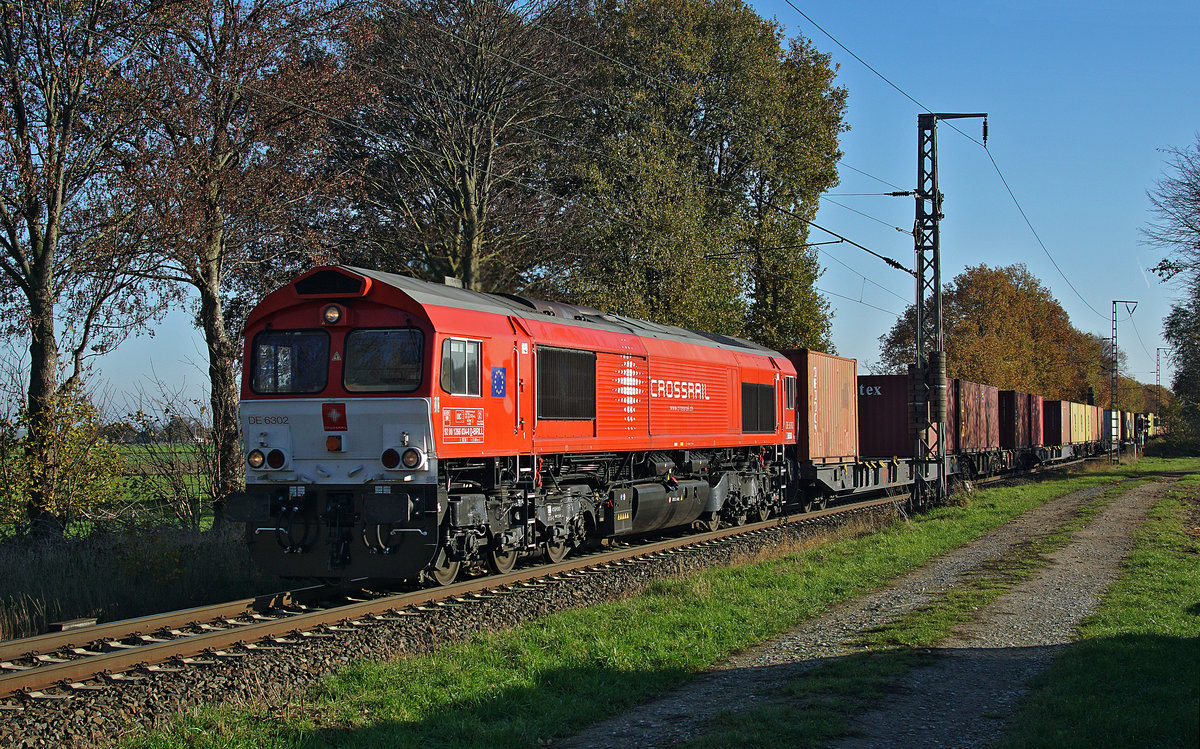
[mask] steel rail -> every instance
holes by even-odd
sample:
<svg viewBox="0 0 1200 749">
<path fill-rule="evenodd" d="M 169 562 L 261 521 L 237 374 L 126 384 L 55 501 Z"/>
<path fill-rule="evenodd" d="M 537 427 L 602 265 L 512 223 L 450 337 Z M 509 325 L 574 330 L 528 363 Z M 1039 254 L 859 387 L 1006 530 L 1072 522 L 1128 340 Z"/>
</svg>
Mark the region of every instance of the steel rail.
<svg viewBox="0 0 1200 749">
<path fill-rule="evenodd" d="M 1032 475 L 1049 474 L 1086 464 L 1092 458 L 1080 458 L 1067 461 L 1042 465 L 1038 465 L 1025 469 L 1015 469 L 994 475 L 976 479 L 964 479 L 975 485 L 984 485 L 1007 480 L 1017 479 Z"/>
<path fill-rule="evenodd" d="M 50 653 L 74 647 L 82 647 L 101 641 L 112 641 L 168 629 L 239 616 L 250 613 L 263 613 L 310 600 L 325 594 L 335 594 L 337 589 L 326 586 L 313 586 L 292 591 L 285 591 L 212 605 L 196 607 L 159 614 L 105 623 L 7 641 L 0 641 L 0 662 L 10 662 L 16 659 Z"/>
<path fill-rule="evenodd" d="M 483 576 L 444 587 L 423 589 L 364 601 L 358 601 L 318 611 L 282 615 L 275 619 L 235 623 L 227 621 L 234 613 L 209 617 L 209 622 L 226 620 L 219 627 L 173 639 L 103 652 L 0 674 L 0 699 L 44 689 L 57 685 L 71 686 L 92 678 L 208 654 L 219 658 L 240 657 L 245 653 L 226 653 L 227 648 L 291 636 L 312 638 L 314 630 L 348 622 L 353 626 L 366 626 L 357 619 L 379 616 L 409 608 L 549 579 L 568 573 L 602 569 L 607 565 L 799 522 L 895 504 L 904 500 L 903 494 L 806 513 L 781 515 L 772 519 L 573 558 L 557 563 L 535 566 L 501 575 Z M 197 623 L 197 613 L 223 608 L 219 606 L 195 608 L 36 637 L 5 643 L 6 653 L 20 652 L 23 658 L 33 653 L 32 642 L 41 647 L 56 638 L 65 643 L 57 648 L 78 647 L 99 641 L 113 641 L 141 634 Z M 262 605 L 290 594 L 278 594 L 223 604 L 227 612 L 247 613 L 246 604 Z M 260 614 L 273 610 L 269 608 L 253 610 Z M 101 631 L 114 633 L 104 637 Z"/>
</svg>

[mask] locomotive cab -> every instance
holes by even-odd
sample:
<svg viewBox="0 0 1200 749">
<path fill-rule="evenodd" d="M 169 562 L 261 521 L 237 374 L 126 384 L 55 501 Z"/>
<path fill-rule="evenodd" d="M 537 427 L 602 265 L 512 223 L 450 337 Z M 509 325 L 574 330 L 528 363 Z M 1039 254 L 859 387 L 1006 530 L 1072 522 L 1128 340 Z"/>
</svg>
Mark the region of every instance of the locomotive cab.
<svg viewBox="0 0 1200 749">
<path fill-rule="evenodd" d="M 370 279 L 335 269 L 322 269 L 306 275 L 268 297 L 248 320 L 242 389 L 241 424 L 246 463 L 246 492 L 229 499 L 229 517 L 246 522 L 253 557 L 267 569 L 286 576 L 391 578 L 396 567 L 422 570 L 436 553 L 439 511 L 436 449 L 431 428 L 432 328 L 418 306 L 396 298 L 383 303 L 373 298 Z"/>
</svg>

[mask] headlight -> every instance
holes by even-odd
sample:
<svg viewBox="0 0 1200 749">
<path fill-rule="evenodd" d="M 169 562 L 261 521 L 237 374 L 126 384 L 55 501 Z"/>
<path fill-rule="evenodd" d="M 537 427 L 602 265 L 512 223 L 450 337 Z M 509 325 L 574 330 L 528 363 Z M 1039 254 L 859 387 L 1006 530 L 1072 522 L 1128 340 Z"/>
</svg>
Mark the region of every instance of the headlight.
<svg viewBox="0 0 1200 749">
<path fill-rule="evenodd" d="M 254 448 L 247 456 L 247 462 L 250 467 L 257 469 L 262 467 L 265 461 L 265 457 L 262 451 Z"/>
<path fill-rule="evenodd" d="M 417 468 L 422 464 L 424 456 L 418 448 L 409 447 L 403 451 L 400 457 L 401 462 L 404 468 L 411 470 Z"/>
<path fill-rule="evenodd" d="M 322 320 L 324 324 L 331 325 L 337 324 L 341 320 L 342 312 L 341 307 L 335 304 L 331 304 L 322 309 Z"/>
<path fill-rule="evenodd" d="M 386 470 L 417 470 L 422 468 L 427 460 L 423 451 L 415 447 L 389 447 L 382 452 L 380 460 Z"/>
<path fill-rule="evenodd" d="M 274 469 L 278 469 L 283 467 L 286 461 L 286 456 L 280 449 L 272 449 L 267 455 L 267 463 L 270 468 Z"/>
</svg>

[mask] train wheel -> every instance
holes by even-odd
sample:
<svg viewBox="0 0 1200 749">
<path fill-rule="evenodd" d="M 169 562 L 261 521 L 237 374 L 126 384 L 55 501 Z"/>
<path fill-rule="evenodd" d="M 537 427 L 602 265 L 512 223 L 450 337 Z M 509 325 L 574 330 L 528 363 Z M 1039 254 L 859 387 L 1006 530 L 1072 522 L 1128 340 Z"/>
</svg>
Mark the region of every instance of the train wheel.
<svg viewBox="0 0 1200 749">
<path fill-rule="evenodd" d="M 428 571 L 428 577 L 435 583 L 440 586 L 447 586 L 453 583 L 458 576 L 461 566 L 461 562 L 450 560 L 445 548 L 440 548 L 433 564 Z"/>
<path fill-rule="evenodd" d="M 762 505 L 757 509 L 755 514 L 758 522 L 769 520 L 772 514 L 772 507 L 769 505 Z"/>
<path fill-rule="evenodd" d="M 720 519 L 718 513 L 707 513 L 695 522 L 698 528 L 703 531 L 715 531 L 719 529 L 720 525 Z"/>
<path fill-rule="evenodd" d="M 548 541 L 543 544 L 543 555 L 546 560 L 551 563 L 556 563 L 562 561 L 568 553 L 569 548 L 565 542 L 554 542 Z"/>
<path fill-rule="evenodd" d="M 510 550 L 506 552 L 494 547 L 487 551 L 487 559 L 489 568 L 495 573 L 500 574 L 505 574 L 512 571 L 515 567 L 518 559 L 518 554 L 516 550 Z"/>
<path fill-rule="evenodd" d="M 823 493 L 817 498 L 817 503 L 818 509 L 822 510 L 826 509 L 828 502 L 828 495 Z"/>
<path fill-rule="evenodd" d="M 804 499 L 802 507 L 804 512 L 811 512 L 817 507 L 817 497 L 810 495 Z"/>
</svg>

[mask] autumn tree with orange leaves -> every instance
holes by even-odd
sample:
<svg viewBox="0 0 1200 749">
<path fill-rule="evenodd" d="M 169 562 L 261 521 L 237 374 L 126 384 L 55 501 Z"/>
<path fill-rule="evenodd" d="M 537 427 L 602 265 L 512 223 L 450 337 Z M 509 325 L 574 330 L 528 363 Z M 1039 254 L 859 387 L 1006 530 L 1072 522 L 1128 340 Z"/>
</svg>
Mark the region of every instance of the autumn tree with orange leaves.
<svg viewBox="0 0 1200 749">
<path fill-rule="evenodd" d="M 1040 394 L 1048 398 L 1085 402 L 1091 387 L 1099 405 L 1108 402 L 1108 381 L 1105 373 L 1111 371 L 1111 346 L 1107 339 L 1077 330 L 1053 295 L 1022 263 L 998 268 L 981 265 L 967 268 L 943 288 L 943 323 L 949 375 L 1000 387 Z M 880 338 L 882 363 L 888 371 L 903 372 L 912 359 L 914 348 L 915 311 L 911 304 L 890 331 Z M 1122 403 L 1128 403 L 1124 385 Z M 1129 395 L 1135 389 L 1131 381 Z"/>
</svg>

